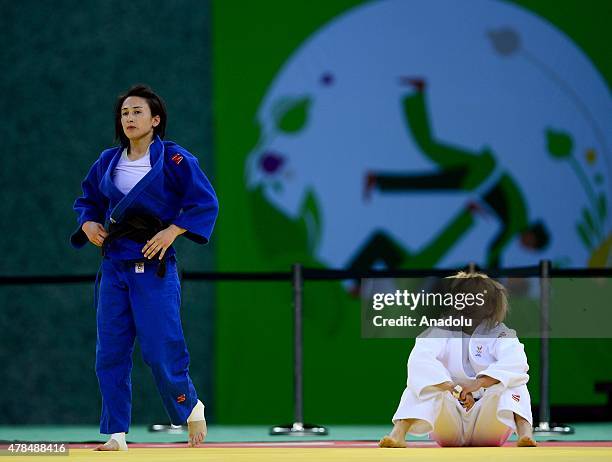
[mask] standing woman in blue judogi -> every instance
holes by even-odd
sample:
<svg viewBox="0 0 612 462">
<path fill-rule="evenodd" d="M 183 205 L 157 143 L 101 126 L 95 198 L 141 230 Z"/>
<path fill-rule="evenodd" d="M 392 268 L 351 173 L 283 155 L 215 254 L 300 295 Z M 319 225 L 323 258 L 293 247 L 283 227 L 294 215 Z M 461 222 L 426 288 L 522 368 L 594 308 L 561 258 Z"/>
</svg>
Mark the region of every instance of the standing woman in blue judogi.
<svg viewBox="0 0 612 462">
<path fill-rule="evenodd" d="M 180 286 L 173 243 L 180 234 L 199 244 L 208 243 L 218 212 L 218 202 L 214 191 L 194 156 L 180 146 L 170 141 L 163 141 L 167 119 L 164 102 L 148 87 L 138 84 L 119 97 L 115 109 L 115 131 L 121 145 L 103 151 L 82 182 L 83 195 L 75 201 L 74 208 L 78 216 L 78 227 L 71 237 L 71 244 L 78 249 L 88 242 L 102 248 L 101 280 L 95 292 L 97 315 L 96 371 L 102 397 L 100 432 L 112 436 L 96 450 L 127 450 L 125 435 L 129 429 L 131 413 L 131 384 L 132 354 L 135 338 L 139 340 L 144 360 L 151 369 L 165 408 L 173 425 L 189 424 L 189 446 L 195 446 L 204 441 L 207 432 L 203 404 L 198 398 L 188 371 L 189 358 L 180 321 Z"/>
</svg>

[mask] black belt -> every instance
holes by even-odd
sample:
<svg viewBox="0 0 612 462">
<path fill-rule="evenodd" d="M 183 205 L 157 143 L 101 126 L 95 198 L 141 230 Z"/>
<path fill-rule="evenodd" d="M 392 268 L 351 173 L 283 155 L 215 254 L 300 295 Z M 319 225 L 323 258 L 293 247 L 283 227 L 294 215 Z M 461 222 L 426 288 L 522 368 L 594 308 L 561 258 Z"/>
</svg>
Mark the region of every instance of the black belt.
<svg viewBox="0 0 612 462">
<path fill-rule="evenodd" d="M 160 219 L 154 216 L 145 214 L 134 214 L 117 223 L 110 223 L 107 237 L 105 239 L 102 248 L 102 255 L 105 255 L 107 246 L 114 241 L 121 238 L 127 238 L 138 243 L 144 244 L 159 232 L 167 227 Z M 160 277 L 164 277 L 166 272 L 166 263 L 165 258 L 160 261 L 156 274 Z"/>
</svg>

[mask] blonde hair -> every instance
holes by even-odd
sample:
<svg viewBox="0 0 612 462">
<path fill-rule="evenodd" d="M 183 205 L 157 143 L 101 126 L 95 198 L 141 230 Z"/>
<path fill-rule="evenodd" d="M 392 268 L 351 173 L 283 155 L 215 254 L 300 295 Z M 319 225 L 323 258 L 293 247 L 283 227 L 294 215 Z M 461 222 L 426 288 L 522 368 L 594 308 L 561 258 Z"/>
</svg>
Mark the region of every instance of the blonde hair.
<svg viewBox="0 0 612 462">
<path fill-rule="evenodd" d="M 501 283 L 490 278 L 486 274 L 479 272 L 467 272 L 461 271 L 454 275 L 447 278 L 457 280 L 451 282 L 451 291 L 455 293 L 460 293 L 485 294 L 485 300 L 484 305 L 475 309 L 481 312 L 479 318 L 486 322 L 487 328 L 491 329 L 495 327 L 505 320 L 509 309 L 507 290 Z M 468 312 L 465 314 L 475 314 L 475 310 L 473 313 Z"/>
</svg>

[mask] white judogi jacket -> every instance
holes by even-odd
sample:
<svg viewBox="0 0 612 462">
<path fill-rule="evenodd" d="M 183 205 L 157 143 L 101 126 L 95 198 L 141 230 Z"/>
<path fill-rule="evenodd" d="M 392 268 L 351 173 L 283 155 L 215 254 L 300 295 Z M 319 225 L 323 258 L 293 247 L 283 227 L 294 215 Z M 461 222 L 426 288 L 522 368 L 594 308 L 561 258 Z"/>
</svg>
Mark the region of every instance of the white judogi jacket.
<svg viewBox="0 0 612 462">
<path fill-rule="evenodd" d="M 476 399 L 489 395 L 500 395 L 497 401 L 497 418 L 511 429 L 515 429 L 513 412 L 532 422 L 530 398 L 526 385 L 529 379 L 527 372 L 529 368 L 523 346 L 516 336 L 516 332 L 502 323 L 491 330 L 486 330 L 484 323 L 477 327 L 469 340 L 469 362 L 476 375 L 468 376 L 463 367 L 463 335 L 461 331 L 447 331 L 437 328 L 430 328 L 418 337 L 408 359 L 408 373 L 407 386 L 397 411 L 393 419 L 417 418 L 423 421 L 421 425 L 415 425 L 412 434 L 422 434 L 431 432 L 440 408 L 439 398 L 449 394 L 433 386 L 448 381 L 458 381 L 472 379 L 485 375 L 501 381 L 487 390 L 483 388 L 473 394 Z"/>
<path fill-rule="evenodd" d="M 458 331 L 452 332 L 432 327 L 418 338 L 408 360 L 408 385 L 420 399 L 425 399 L 430 391 L 431 386 L 449 381 L 473 379 L 464 372 L 462 353 L 462 333 Z M 511 388 L 526 384 L 529 380 L 527 359 L 522 345 L 516 336 L 516 332 L 501 323 L 492 330 L 486 331 L 483 323 L 478 326 L 469 341 L 469 361 L 478 377 L 486 375 L 500 381 L 504 388 Z"/>
</svg>

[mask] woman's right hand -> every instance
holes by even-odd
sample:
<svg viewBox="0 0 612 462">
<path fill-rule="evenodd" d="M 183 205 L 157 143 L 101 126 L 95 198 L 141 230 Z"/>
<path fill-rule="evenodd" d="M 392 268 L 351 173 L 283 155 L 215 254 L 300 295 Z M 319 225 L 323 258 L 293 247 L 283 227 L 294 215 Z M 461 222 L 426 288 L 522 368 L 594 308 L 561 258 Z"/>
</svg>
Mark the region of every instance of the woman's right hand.
<svg viewBox="0 0 612 462">
<path fill-rule="evenodd" d="M 466 412 L 470 410 L 474 405 L 475 404 L 475 400 L 473 397 L 472 393 L 467 393 L 464 400 L 463 401 L 459 400 L 460 404 L 464 408 Z"/>
<path fill-rule="evenodd" d="M 82 231 L 84 232 L 91 243 L 99 247 L 101 247 L 104 241 L 108 234 L 102 225 L 99 223 L 91 221 L 86 221 L 82 226 Z"/>
</svg>

